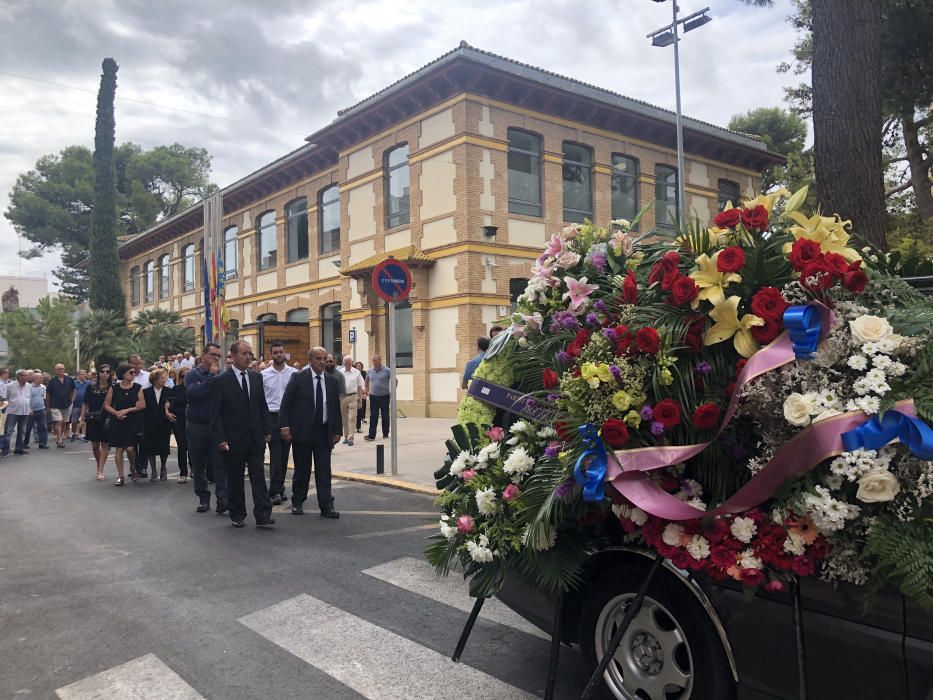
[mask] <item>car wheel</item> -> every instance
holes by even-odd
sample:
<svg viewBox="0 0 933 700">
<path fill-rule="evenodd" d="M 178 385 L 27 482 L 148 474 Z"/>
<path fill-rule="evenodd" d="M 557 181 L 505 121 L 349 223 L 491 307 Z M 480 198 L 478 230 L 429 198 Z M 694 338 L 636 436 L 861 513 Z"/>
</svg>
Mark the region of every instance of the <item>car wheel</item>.
<svg viewBox="0 0 933 700">
<path fill-rule="evenodd" d="M 626 632 L 604 675 L 603 697 L 624 700 L 678 700 L 715 698 L 721 700 L 735 697 L 735 686 L 723 645 L 708 615 L 674 574 L 662 570 L 656 575 L 642 606 Z M 580 650 L 587 673 L 592 674 L 621 622 L 628 606 L 635 597 L 649 567 L 634 561 L 632 566 L 613 568 L 601 575 L 586 591 L 579 621 Z"/>
</svg>

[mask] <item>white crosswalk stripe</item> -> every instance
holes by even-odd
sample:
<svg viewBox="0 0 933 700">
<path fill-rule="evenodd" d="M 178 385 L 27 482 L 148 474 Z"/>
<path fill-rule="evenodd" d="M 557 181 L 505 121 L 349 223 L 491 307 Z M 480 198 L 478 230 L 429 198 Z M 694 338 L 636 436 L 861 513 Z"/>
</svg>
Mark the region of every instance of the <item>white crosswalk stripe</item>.
<svg viewBox="0 0 933 700">
<path fill-rule="evenodd" d="M 475 600 L 469 596 L 467 585 L 457 574 L 442 578 L 435 575 L 433 567 L 427 562 L 410 557 L 404 557 L 364 570 L 363 573 L 391 584 L 395 586 L 468 613 L 472 610 Z M 511 627 L 544 639 L 550 640 L 550 636 L 511 610 L 499 601 L 493 598 L 486 600 L 480 613 L 481 618 Z"/>
<path fill-rule="evenodd" d="M 204 697 L 153 654 L 148 654 L 66 686 L 55 691 L 60 700 L 204 700 Z"/>
<path fill-rule="evenodd" d="M 240 623 L 371 700 L 398 700 L 446 698 L 453 687 L 472 699 L 506 700 L 513 698 L 530 698 L 534 696 L 471 667 L 453 662 L 442 654 L 308 595 L 301 595 L 241 618 Z"/>
</svg>

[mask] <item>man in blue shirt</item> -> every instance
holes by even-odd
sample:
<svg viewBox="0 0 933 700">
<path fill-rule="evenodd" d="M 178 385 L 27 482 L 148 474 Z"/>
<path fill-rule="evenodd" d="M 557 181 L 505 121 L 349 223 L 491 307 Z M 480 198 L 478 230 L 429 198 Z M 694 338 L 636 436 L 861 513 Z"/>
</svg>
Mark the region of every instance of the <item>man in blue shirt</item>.
<svg viewBox="0 0 933 700">
<path fill-rule="evenodd" d="M 86 370 L 80 369 L 77 377 L 74 381 L 75 387 L 75 396 L 70 415 L 71 430 L 70 441 L 73 442 L 77 438 L 84 439 L 83 432 L 83 427 L 80 423 L 80 416 L 86 390 L 90 383 L 87 378 L 87 374 Z"/>
<path fill-rule="evenodd" d="M 478 354 L 467 362 L 465 368 L 461 386 L 462 389 L 467 389 L 470 381 L 475 371 L 483 359 L 490 343 L 490 338 L 482 336 L 477 339 Z"/>
<path fill-rule="evenodd" d="M 366 383 L 366 392 L 370 399 L 370 410 L 369 433 L 363 439 L 367 441 L 372 441 L 376 439 L 377 426 L 381 415 L 382 423 L 382 432 L 383 438 L 388 438 L 390 430 L 389 416 L 390 394 L 390 384 L 391 372 L 389 368 L 384 366 L 380 355 L 373 355 L 371 359 L 371 369 L 367 372 Z"/>
<path fill-rule="evenodd" d="M 49 381 L 47 388 L 47 405 L 54 430 L 57 447 L 65 448 L 65 424 L 70 421 L 71 408 L 74 402 L 76 389 L 74 379 L 66 375 L 64 365 L 60 363 L 55 365 L 54 370 L 55 375 Z"/>
<path fill-rule="evenodd" d="M 210 508 L 210 492 L 208 484 L 212 475 L 215 480 L 216 513 L 221 514 L 228 510 L 226 472 L 212 439 L 210 422 L 211 418 L 212 384 L 219 371 L 222 354 L 219 344 L 209 342 L 203 350 L 199 364 L 187 373 L 184 378 L 187 394 L 186 426 L 188 447 L 188 456 L 192 471 L 195 492 L 199 500 L 197 512 L 207 512 Z"/>
<path fill-rule="evenodd" d="M 41 374 L 35 372 L 32 377 L 32 387 L 30 397 L 30 407 L 31 413 L 27 422 L 26 433 L 27 438 L 23 449 L 29 450 L 29 437 L 32 433 L 33 426 L 35 426 L 40 449 L 48 449 L 47 440 L 48 436 L 46 416 L 47 394 L 47 388 L 42 382 L 43 378 Z"/>
</svg>

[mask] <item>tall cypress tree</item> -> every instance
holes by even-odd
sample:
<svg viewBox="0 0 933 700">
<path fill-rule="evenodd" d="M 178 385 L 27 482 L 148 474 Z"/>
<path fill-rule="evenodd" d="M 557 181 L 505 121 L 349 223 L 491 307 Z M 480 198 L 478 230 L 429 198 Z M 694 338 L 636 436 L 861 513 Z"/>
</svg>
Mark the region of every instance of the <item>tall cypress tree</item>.
<svg viewBox="0 0 933 700">
<path fill-rule="evenodd" d="M 93 162 L 95 174 L 94 189 L 94 199 L 89 236 L 89 296 L 91 308 L 101 310 L 106 309 L 125 314 L 125 301 L 120 279 L 118 252 L 116 233 L 117 212 L 115 171 L 113 157 L 115 133 L 114 103 L 118 65 L 113 58 L 105 58 L 102 64 L 103 69 L 98 96 Z"/>
</svg>

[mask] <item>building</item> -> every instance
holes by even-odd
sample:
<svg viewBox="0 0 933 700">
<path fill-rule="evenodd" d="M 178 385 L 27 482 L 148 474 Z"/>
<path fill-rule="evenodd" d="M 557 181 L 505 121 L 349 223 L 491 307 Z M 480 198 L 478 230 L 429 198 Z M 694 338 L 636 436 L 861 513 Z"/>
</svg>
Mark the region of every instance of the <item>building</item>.
<svg viewBox="0 0 933 700">
<path fill-rule="evenodd" d="M 0 294 L 2 294 L 2 306 L 0 306 L 0 314 L 17 308 L 32 309 L 37 308 L 40 300 L 45 297 L 49 296 L 48 282 L 46 277 L 0 275 Z M 9 355 L 9 350 L 6 340 L 0 336 L 0 365 L 6 365 Z"/>
<path fill-rule="evenodd" d="M 308 143 L 223 189 L 228 310 L 234 330 L 242 339 L 268 341 L 280 322 L 288 322 L 288 335 L 307 333 L 306 341 L 368 361 L 372 352 L 386 353 L 386 307 L 373 293 L 369 280 L 373 266 L 390 254 L 412 267 L 414 285 L 409 304 L 399 305 L 399 403 L 410 415 L 454 415 L 463 365 L 475 352 L 475 339 L 509 312 L 549 234 L 585 218 L 606 226 L 612 218 L 631 218 L 645 203 L 658 202 L 642 221 L 642 230 L 673 228 L 677 179 L 674 113 L 462 44 L 458 48 L 339 114 L 335 120 L 307 138 Z M 202 328 L 200 243 L 203 233 L 203 206 L 195 205 L 121 244 L 120 255 L 130 313 L 159 306 L 178 311 L 189 325 Z M 684 119 L 687 209 L 707 221 L 725 201 L 755 193 L 761 170 L 781 160 L 756 139 L 695 120 Z M 346 342 L 350 329 L 356 330 L 356 345 Z"/>
</svg>

